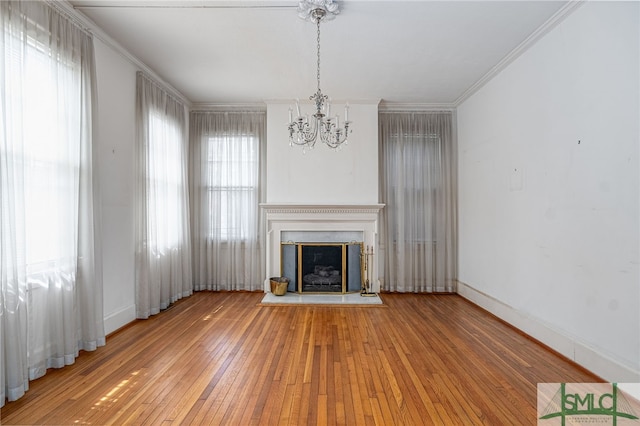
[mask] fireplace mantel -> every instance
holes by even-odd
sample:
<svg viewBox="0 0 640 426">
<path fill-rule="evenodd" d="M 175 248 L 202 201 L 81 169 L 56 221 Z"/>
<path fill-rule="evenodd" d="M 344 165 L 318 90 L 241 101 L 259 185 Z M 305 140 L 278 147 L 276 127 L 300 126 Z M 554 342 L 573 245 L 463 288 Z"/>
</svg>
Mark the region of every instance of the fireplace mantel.
<svg viewBox="0 0 640 426">
<path fill-rule="evenodd" d="M 358 204 L 350 205 L 342 204 L 324 205 L 302 204 L 285 204 L 263 203 L 259 206 L 268 214 L 276 214 L 280 213 L 289 214 L 312 214 L 316 213 L 327 214 L 363 214 L 372 213 L 377 216 L 379 212 L 384 206 L 384 204 Z"/>
<path fill-rule="evenodd" d="M 264 203 L 260 205 L 264 214 L 266 233 L 266 275 L 264 283 L 265 292 L 270 291 L 269 278 L 281 275 L 281 253 L 280 246 L 283 232 L 292 231 L 354 231 L 362 233 L 364 246 L 371 246 L 376 254 L 378 250 L 378 231 L 379 213 L 385 204 L 325 204 L 321 205 L 313 204 L 302 204 Z M 372 291 L 379 292 L 379 282 L 377 278 L 378 264 L 376 255 L 374 259 L 373 271 L 376 271 L 376 279 L 373 280 Z"/>
</svg>

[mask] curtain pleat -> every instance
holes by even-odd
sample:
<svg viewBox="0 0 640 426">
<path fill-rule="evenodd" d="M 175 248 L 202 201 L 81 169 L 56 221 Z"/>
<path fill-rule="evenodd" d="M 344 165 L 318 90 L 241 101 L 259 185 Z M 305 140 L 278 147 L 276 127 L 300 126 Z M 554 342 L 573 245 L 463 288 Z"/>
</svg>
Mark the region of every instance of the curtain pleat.
<svg viewBox="0 0 640 426">
<path fill-rule="evenodd" d="M 456 154 L 452 113 L 414 112 L 410 113 L 384 112 L 379 115 L 381 199 L 385 206 L 381 215 L 381 247 L 385 252 L 383 289 L 387 291 L 406 292 L 454 292 L 456 288 L 457 272 L 457 225 Z"/>
<path fill-rule="evenodd" d="M 80 350 L 93 350 L 104 344 L 102 266 L 97 163 L 92 118 L 95 113 L 95 63 L 92 37 L 44 2 L 22 2 L 2 1 L 0 5 L 0 42 L 2 46 L 0 57 L 0 82 L 2 86 L 0 104 L 0 343 L 1 403 L 18 399 L 29 389 L 28 381 L 45 375 L 48 368 L 58 368 L 73 363 Z"/>
<path fill-rule="evenodd" d="M 195 290 L 259 290 L 263 289 L 264 265 L 261 244 L 262 221 L 259 204 L 263 198 L 264 164 L 263 145 L 265 138 L 265 114 L 261 112 L 192 112 L 190 119 L 190 187 L 193 265 L 193 281 Z"/>
<path fill-rule="evenodd" d="M 158 313 L 179 299 L 192 294 L 191 250 L 190 243 L 187 166 L 188 160 L 188 142 L 187 109 L 185 105 L 171 96 L 162 87 L 141 72 L 137 72 L 136 121 L 137 127 L 135 171 L 136 176 L 135 199 L 135 213 L 136 245 L 135 258 L 136 314 L 138 318 L 147 318 Z"/>
</svg>

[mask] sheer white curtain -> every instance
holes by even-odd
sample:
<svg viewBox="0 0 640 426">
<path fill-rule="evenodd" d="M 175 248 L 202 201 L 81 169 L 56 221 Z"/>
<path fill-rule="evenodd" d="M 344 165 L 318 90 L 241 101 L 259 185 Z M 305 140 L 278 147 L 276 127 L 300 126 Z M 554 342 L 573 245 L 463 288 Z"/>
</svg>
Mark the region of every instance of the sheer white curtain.
<svg viewBox="0 0 640 426">
<path fill-rule="evenodd" d="M 194 290 L 259 290 L 263 288 L 263 265 L 261 249 L 261 217 L 259 207 L 263 188 L 261 174 L 264 170 L 261 152 L 265 137 L 265 114 L 261 112 L 192 112 L 190 120 L 190 179 Z"/>
<path fill-rule="evenodd" d="M 136 313 L 138 318 L 146 318 L 157 313 L 179 299 L 192 294 L 187 172 L 188 152 L 187 107 L 140 71 L 137 76 L 136 113 L 137 126 L 135 206 L 136 238 L 135 266 L 136 270 Z"/>
<path fill-rule="evenodd" d="M 1 404 L 18 399 L 28 390 L 28 382 L 45 374 L 48 368 L 58 368 L 73 363 L 80 350 L 94 350 L 105 343 L 103 320 L 99 207 L 97 203 L 97 175 L 92 123 L 95 91 L 93 38 L 44 2 L 15 2 L 1 1 L 0 6 L 0 85 L 0 279 L 0 350 Z"/>
<path fill-rule="evenodd" d="M 384 290 L 402 292 L 455 292 L 457 276 L 457 222 L 456 155 L 452 112 L 432 113 L 426 112 L 404 113 L 386 112 L 379 115 L 380 158 L 381 166 L 381 199 L 385 206 L 381 218 L 381 241 L 386 252 L 384 267 Z"/>
</svg>

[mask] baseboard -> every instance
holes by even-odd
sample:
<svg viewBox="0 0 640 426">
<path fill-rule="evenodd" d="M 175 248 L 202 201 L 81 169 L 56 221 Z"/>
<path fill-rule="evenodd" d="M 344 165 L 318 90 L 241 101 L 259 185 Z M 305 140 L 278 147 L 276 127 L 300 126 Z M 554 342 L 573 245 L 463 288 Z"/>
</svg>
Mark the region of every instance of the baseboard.
<svg viewBox="0 0 640 426">
<path fill-rule="evenodd" d="M 614 360 L 605 354 L 554 328 L 549 324 L 528 315 L 494 298 L 475 289 L 467 284 L 459 281 L 457 291 L 459 295 L 482 308 L 526 334 L 608 382 L 627 383 L 635 383 L 640 382 L 640 372 L 632 368 Z"/>
<path fill-rule="evenodd" d="M 134 303 L 104 317 L 104 321 L 105 333 L 107 335 L 119 329 L 128 324 L 136 319 L 135 307 Z"/>
</svg>

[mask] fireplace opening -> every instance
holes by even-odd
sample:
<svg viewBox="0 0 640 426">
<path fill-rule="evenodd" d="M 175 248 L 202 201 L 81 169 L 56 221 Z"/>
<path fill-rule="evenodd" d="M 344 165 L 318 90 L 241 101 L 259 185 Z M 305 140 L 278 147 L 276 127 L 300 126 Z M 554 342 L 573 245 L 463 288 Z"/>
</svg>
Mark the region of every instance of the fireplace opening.
<svg viewBox="0 0 640 426">
<path fill-rule="evenodd" d="M 343 279 L 345 274 L 343 270 L 343 245 L 323 245 L 302 244 L 300 247 L 301 251 L 301 284 L 303 292 L 344 292 L 344 284 Z"/>
<path fill-rule="evenodd" d="M 349 243 L 297 243 L 289 242 L 281 244 L 282 276 L 289 279 L 288 291 L 292 292 L 325 293 L 340 293 L 357 292 L 361 290 L 362 265 L 361 261 L 362 243 L 353 242 Z"/>
</svg>

